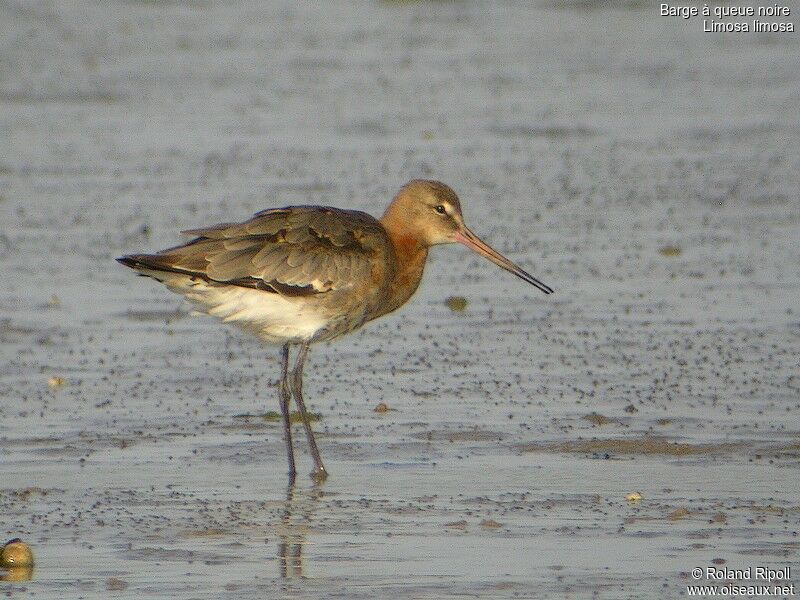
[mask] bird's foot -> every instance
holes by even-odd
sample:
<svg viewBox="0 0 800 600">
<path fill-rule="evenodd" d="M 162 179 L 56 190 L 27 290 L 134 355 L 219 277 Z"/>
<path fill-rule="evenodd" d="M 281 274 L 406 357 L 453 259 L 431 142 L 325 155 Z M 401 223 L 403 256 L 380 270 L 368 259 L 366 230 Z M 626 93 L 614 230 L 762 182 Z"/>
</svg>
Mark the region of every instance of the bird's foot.
<svg viewBox="0 0 800 600">
<path fill-rule="evenodd" d="M 315 483 L 322 483 L 327 479 L 328 475 L 327 471 L 325 470 L 324 466 L 320 465 L 320 466 L 314 468 L 310 475 L 312 479 Z"/>
</svg>

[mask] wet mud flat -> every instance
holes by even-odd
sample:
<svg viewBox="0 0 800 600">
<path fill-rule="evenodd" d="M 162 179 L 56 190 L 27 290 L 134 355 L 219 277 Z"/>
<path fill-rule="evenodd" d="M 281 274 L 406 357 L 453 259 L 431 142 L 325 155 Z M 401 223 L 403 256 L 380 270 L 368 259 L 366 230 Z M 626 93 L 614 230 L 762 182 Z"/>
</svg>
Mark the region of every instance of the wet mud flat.
<svg viewBox="0 0 800 600">
<path fill-rule="evenodd" d="M 800 250 L 796 240 L 800 218 L 800 55 L 796 36 L 713 36 L 663 18 L 639 3 L 503 5 L 380 2 L 337 5 L 236 3 L 137 3 L 76 6 L 2 3 L 0 79 L 0 322 L 0 531 L 30 543 L 37 560 L 30 579 L 0 581 L 0 592 L 10 597 L 343 598 L 585 598 L 673 598 L 685 593 L 695 567 L 780 568 L 797 565 L 800 524 Z M 154 283 L 130 276 L 113 257 L 175 244 L 178 229 L 245 217 L 268 206 L 307 203 L 353 207 L 378 215 L 399 183 L 416 176 L 443 178 L 460 193 L 468 222 L 491 243 L 557 290 L 548 299 L 458 247 L 435 249 L 418 295 L 402 310 L 335 344 L 313 347 L 306 373 L 306 393 L 330 479 L 319 487 L 304 478 L 287 490 L 281 425 L 264 414 L 276 410 L 279 352 L 202 316 Z M 312 467 L 297 426 L 300 474 Z"/>
</svg>

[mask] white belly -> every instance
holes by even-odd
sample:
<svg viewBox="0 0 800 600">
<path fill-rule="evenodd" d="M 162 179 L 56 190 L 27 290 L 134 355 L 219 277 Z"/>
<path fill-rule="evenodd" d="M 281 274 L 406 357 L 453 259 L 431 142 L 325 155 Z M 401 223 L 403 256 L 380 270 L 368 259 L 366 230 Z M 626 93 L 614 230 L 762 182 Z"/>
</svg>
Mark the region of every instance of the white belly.
<svg viewBox="0 0 800 600">
<path fill-rule="evenodd" d="M 192 281 L 184 276 L 167 276 L 161 275 L 160 279 L 171 289 L 183 295 L 188 299 L 202 308 L 208 314 L 243 327 L 257 335 L 266 342 L 280 344 L 292 341 L 297 342 L 310 339 L 327 324 L 327 318 L 317 309 L 301 297 L 287 298 L 278 294 L 236 286 L 212 285 L 203 280 Z"/>
</svg>

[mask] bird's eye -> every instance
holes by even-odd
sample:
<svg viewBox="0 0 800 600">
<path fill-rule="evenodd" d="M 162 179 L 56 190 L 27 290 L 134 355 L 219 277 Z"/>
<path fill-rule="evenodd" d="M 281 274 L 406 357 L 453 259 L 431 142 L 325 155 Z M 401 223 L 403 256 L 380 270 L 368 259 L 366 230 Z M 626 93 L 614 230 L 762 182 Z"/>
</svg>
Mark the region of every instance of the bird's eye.
<svg viewBox="0 0 800 600">
<path fill-rule="evenodd" d="M 441 205 L 437 205 L 435 208 L 435 211 L 440 214 L 446 214 L 446 210 L 445 206 Z"/>
</svg>

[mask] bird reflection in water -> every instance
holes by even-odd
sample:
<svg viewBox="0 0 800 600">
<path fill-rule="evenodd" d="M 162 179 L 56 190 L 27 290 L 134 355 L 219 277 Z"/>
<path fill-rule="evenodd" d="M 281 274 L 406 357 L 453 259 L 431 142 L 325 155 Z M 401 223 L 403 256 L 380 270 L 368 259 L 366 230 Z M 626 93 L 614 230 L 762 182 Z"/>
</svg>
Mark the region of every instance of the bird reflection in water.
<svg viewBox="0 0 800 600">
<path fill-rule="evenodd" d="M 315 485 L 310 490 L 298 490 L 291 484 L 288 488 L 280 525 L 278 529 L 279 533 L 278 558 L 280 577 L 284 579 L 303 578 L 303 548 L 312 518 L 317 508 L 321 495 L 321 488 Z"/>
</svg>

